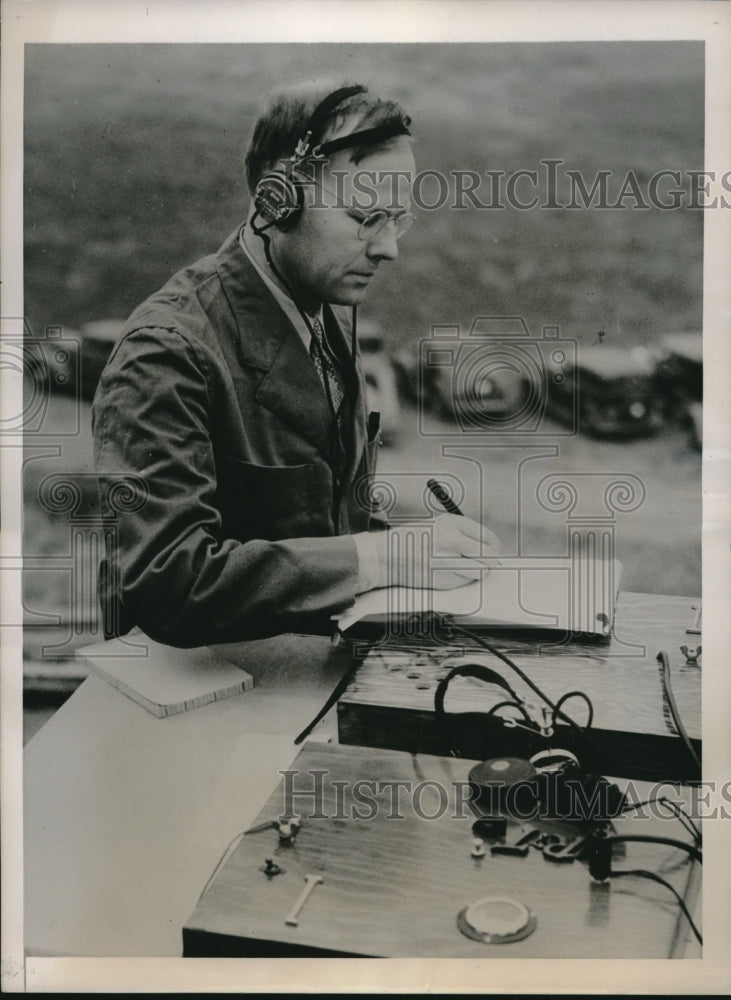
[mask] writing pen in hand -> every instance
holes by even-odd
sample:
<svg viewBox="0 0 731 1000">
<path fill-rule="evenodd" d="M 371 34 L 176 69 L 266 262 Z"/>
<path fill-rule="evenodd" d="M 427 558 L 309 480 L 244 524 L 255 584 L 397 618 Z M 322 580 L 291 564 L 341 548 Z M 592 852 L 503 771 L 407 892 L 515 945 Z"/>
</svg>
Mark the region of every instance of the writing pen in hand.
<svg viewBox="0 0 731 1000">
<path fill-rule="evenodd" d="M 446 490 L 438 481 L 432 478 L 427 481 L 427 486 L 447 513 L 464 516 L 462 511 L 453 501 Z"/>
<path fill-rule="evenodd" d="M 446 512 L 460 516 L 464 516 L 462 510 L 454 502 L 448 493 L 440 483 L 432 478 L 427 481 L 427 486 Z M 500 566 L 504 565 L 499 559 L 495 559 L 494 564 Z M 477 561 L 481 561 L 478 557 Z"/>
</svg>

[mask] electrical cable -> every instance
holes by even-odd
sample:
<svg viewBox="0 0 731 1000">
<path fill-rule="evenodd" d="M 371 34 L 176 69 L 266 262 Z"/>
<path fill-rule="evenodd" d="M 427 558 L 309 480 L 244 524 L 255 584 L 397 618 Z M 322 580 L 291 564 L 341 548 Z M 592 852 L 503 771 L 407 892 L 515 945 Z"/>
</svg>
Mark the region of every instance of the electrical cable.
<svg viewBox="0 0 731 1000">
<path fill-rule="evenodd" d="M 447 727 L 447 714 L 444 709 L 444 703 L 448 686 L 453 679 L 458 676 L 475 678 L 486 683 L 496 684 L 509 694 L 511 700 L 498 703 L 484 716 L 489 719 L 500 706 L 510 705 L 516 707 L 522 712 L 528 726 L 533 726 L 533 722 L 524 706 L 522 700 L 506 679 L 500 674 L 483 664 L 475 663 L 463 663 L 451 670 L 439 683 L 435 692 L 434 705 L 436 722 L 441 729 L 452 756 L 462 756 L 454 747 L 452 739 Z"/>
<path fill-rule="evenodd" d="M 312 731 L 316 725 L 336 703 L 343 694 L 352 680 L 360 663 L 354 657 L 351 664 L 345 671 L 320 709 L 311 721 L 297 736 L 294 740 L 294 745 L 300 745 Z"/>
<path fill-rule="evenodd" d="M 552 725 L 556 725 L 556 719 L 561 706 L 564 702 L 573 697 L 579 697 L 584 700 L 588 708 L 588 719 L 583 728 L 584 733 L 590 729 L 593 721 L 594 714 L 593 705 L 589 697 L 583 691 L 577 690 L 566 693 L 560 697 L 556 703 L 556 707 L 553 711 L 552 716 Z"/>
<path fill-rule="evenodd" d="M 578 735 L 598 753 L 606 761 L 610 768 L 613 763 L 606 752 L 569 716 L 564 712 L 534 683 L 522 669 L 496 647 L 471 630 L 452 621 L 441 615 L 436 615 L 437 619 L 441 624 L 445 631 L 454 631 L 462 633 L 512 668 L 531 689 L 551 708 L 555 718 L 560 718 L 567 722 Z M 589 704 L 588 697 L 584 696 Z"/>
<path fill-rule="evenodd" d="M 648 835 L 626 834 L 618 834 L 603 838 L 603 843 L 609 844 L 633 842 L 660 844 L 673 847 L 684 851 L 694 860 L 702 864 L 702 853 L 699 846 L 675 839 Z"/>
<path fill-rule="evenodd" d="M 646 800 L 635 802 L 626 802 L 622 810 L 624 812 L 657 802 L 668 806 L 687 831 L 689 832 L 697 844 L 702 843 L 702 835 L 700 830 L 693 821 L 680 804 L 664 796 L 653 796 Z"/>
<path fill-rule="evenodd" d="M 518 709 L 522 714 L 525 721 L 528 725 L 532 726 L 533 722 L 523 704 L 519 701 L 504 700 L 491 707 L 485 714 L 486 719 L 494 716 L 498 710 L 504 707 L 513 707 Z"/>
<path fill-rule="evenodd" d="M 678 734 L 684 744 L 693 763 L 700 775 L 701 769 L 701 763 L 691 744 L 686 730 L 680 717 L 671 686 L 670 675 L 670 666 L 668 656 L 664 651 L 660 651 L 656 658 L 660 665 L 660 673 L 665 701 Z"/>
<path fill-rule="evenodd" d="M 689 816 L 679 804 L 675 803 L 667 798 L 666 802 L 670 806 L 676 817 L 684 827 L 693 837 L 696 843 L 700 845 L 702 842 L 702 835 L 700 830 Z"/>
<path fill-rule="evenodd" d="M 242 831 L 235 835 L 229 843 L 205 884 L 198 898 L 197 903 L 200 903 L 211 884 L 214 878 L 219 871 L 232 854 L 245 835 L 246 831 Z"/>
<path fill-rule="evenodd" d="M 675 888 L 667 881 L 649 870 L 639 869 L 629 870 L 613 871 L 608 874 L 608 878 L 630 877 L 628 876 L 643 877 L 649 879 L 663 886 L 671 891 L 675 897 L 683 913 L 687 920 L 692 931 L 698 942 L 702 945 L 703 941 L 702 937 L 690 914 L 685 902 Z"/>
</svg>

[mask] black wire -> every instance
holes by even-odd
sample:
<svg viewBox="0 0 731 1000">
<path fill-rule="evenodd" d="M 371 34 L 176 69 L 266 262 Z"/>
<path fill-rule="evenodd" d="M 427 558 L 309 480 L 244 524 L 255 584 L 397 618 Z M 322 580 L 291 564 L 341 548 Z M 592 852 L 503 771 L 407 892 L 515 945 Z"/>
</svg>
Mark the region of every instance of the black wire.
<svg viewBox="0 0 731 1000">
<path fill-rule="evenodd" d="M 670 666 L 668 656 L 664 651 L 660 651 L 656 658 L 661 666 L 660 673 L 664 696 L 674 724 L 678 733 L 699 773 L 701 769 L 701 764 L 691 744 L 687 733 L 680 717 L 673 693 L 670 680 Z"/>
<path fill-rule="evenodd" d="M 355 388 L 357 377 L 356 359 L 357 343 L 357 307 L 354 303 L 352 307 L 351 326 L 351 381 L 353 388 Z"/>
<path fill-rule="evenodd" d="M 702 864 L 702 853 L 699 847 L 693 844 L 671 838 L 660 837 L 651 835 L 619 834 L 604 838 L 604 842 L 612 844 L 617 843 L 635 842 L 659 844 L 673 847 L 684 851 L 694 860 Z"/>
<path fill-rule="evenodd" d="M 464 663 L 455 667 L 439 683 L 436 690 L 434 699 L 435 717 L 442 730 L 443 735 L 452 756 L 461 756 L 461 752 L 455 749 L 444 707 L 448 686 L 455 677 L 472 677 L 487 683 L 496 684 L 508 692 L 512 700 L 503 701 L 494 706 L 484 715 L 487 719 L 491 718 L 496 710 L 502 706 L 509 705 L 519 708 L 528 724 L 532 726 L 533 724 L 518 695 L 503 676 L 490 668 L 478 663 Z M 500 721 L 505 723 L 501 717 Z"/>
<path fill-rule="evenodd" d="M 562 704 L 567 700 L 573 697 L 579 697 L 583 699 L 587 705 L 589 714 L 588 719 L 583 728 L 585 734 L 591 727 L 594 715 L 593 705 L 589 697 L 583 691 L 577 690 L 566 693 L 560 697 L 556 703 L 556 707 L 553 712 L 552 717 L 552 725 L 555 725 L 557 714 Z"/>
<path fill-rule="evenodd" d="M 316 725 L 327 713 L 335 704 L 344 693 L 354 676 L 359 665 L 358 659 L 353 658 L 349 667 L 340 678 L 321 708 L 311 721 L 297 736 L 294 740 L 295 745 L 301 744 L 304 740 L 312 731 Z"/>
<path fill-rule="evenodd" d="M 690 832 L 697 844 L 702 843 L 702 835 L 700 830 L 693 821 L 691 817 L 686 813 L 682 806 L 666 798 L 666 803 L 670 806 L 676 817 L 686 829 Z"/>
<path fill-rule="evenodd" d="M 697 844 L 702 843 L 702 835 L 700 830 L 685 811 L 681 805 L 664 796 L 653 796 L 646 800 L 635 802 L 627 802 L 622 809 L 623 812 L 656 802 L 662 803 L 668 806 L 687 831 L 692 835 Z"/>
<path fill-rule="evenodd" d="M 459 625 L 445 618 L 443 624 L 444 629 L 460 632 L 490 652 L 511 667 L 536 694 L 545 701 L 552 710 L 555 718 L 560 718 L 566 721 L 582 739 L 604 758 L 611 769 L 613 762 L 608 755 L 576 722 L 549 699 L 547 695 L 508 657 L 493 645 L 471 630 Z"/>
<path fill-rule="evenodd" d="M 534 724 L 523 704 L 517 700 L 513 701 L 505 700 L 491 707 L 485 714 L 485 718 L 491 718 L 500 708 L 507 707 L 513 707 L 518 709 L 522 713 L 523 717 L 527 724 L 534 728 Z M 539 730 L 535 730 L 537 735 Z"/>
<path fill-rule="evenodd" d="M 664 886 L 673 893 L 697 940 L 702 945 L 703 939 L 691 916 L 689 911 L 684 901 L 675 888 L 668 882 L 651 871 L 640 869 L 629 870 L 615 871 L 610 872 L 608 877 L 613 878 L 633 876 L 638 877 L 644 877 Z"/>
<path fill-rule="evenodd" d="M 198 898 L 198 904 L 202 900 L 217 873 L 228 860 L 245 835 L 246 831 L 241 831 L 233 837 L 225 849 L 222 855 L 205 884 Z"/>
<path fill-rule="evenodd" d="M 452 668 L 449 673 L 440 683 L 435 694 L 435 707 L 438 701 L 437 696 L 440 688 L 443 692 L 442 702 L 446 697 L 446 690 L 448 686 L 455 677 L 473 678 L 488 683 L 495 684 L 505 689 L 515 703 L 520 703 L 521 699 L 517 693 L 503 676 L 480 663 L 466 662 Z"/>
</svg>

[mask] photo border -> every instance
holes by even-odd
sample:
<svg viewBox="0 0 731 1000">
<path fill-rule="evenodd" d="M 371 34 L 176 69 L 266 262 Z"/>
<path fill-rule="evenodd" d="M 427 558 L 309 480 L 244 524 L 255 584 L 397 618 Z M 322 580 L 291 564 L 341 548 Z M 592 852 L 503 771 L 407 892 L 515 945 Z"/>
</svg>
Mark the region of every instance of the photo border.
<svg viewBox="0 0 731 1000">
<path fill-rule="evenodd" d="M 703 0 L 607 0 L 432 3 L 377 0 L 366 2 L 220 0 L 217 4 L 172 0 L 5 0 L 3 7 L 2 68 L 2 276 L 0 317 L 22 316 L 23 47 L 26 42 L 277 42 L 328 41 L 388 42 L 571 41 L 703 39 L 706 44 L 706 169 L 722 173 L 731 167 L 729 89 L 731 11 L 727 5 Z M 1 664 L 2 810 L 2 987 L 8 992 L 120 991 L 285 992 L 549 992 L 727 993 L 731 985 L 726 947 L 731 937 L 729 823 L 705 822 L 706 853 L 714 876 L 704 883 L 704 959 L 676 962 L 608 961 L 422 960 L 290 959 L 286 961 L 246 960 L 24 958 L 22 927 L 22 627 L 2 626 Z M 705 780 L 725 781 L 731 774 L 728 733 L 731 684 L 728 670 L 730 586 L 729 559 L 729 377 L 731 366 L 728 276 L 731 272 L 731 210 L 708 209 L 705 216 L 704 263 L 703 599 L 705 675 L 703 697 Z M 0 622 L 22 622 L 20 574 L 11 568 L 21 549 L 22 503 L 20 481 L 22 442 L 11 437 L 0 446 L 3 530 L 0 545 Z M 3 371 L 2 413 L 18 412 L 23 378 Z"/>
</svg>

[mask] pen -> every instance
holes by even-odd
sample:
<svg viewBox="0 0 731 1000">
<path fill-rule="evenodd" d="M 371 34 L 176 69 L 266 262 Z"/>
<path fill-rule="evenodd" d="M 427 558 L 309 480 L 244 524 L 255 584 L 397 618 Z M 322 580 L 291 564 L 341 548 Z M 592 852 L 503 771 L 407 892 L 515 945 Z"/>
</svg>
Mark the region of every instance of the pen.
<svg viewBox="0 0 731 1000">
<path fill-rule="evenodd" d="M 464 516 L 462 511 L 452 500 L 448 493 L 439 482 L 432 478 L 427 481 L 427 486 L 442 506 L 446 512 L 461 516 Z"/>
<path fill-rule="evenodd" d="M 442 485 L 436 480 L 432 478 L 427 481 L 427 486 L 447 513 L 464 516 L 462 511 L 453 501 Z M 494 561 L 494 565 L 501 566 L 504 564 L 498 559 Z"/>
</svg>

